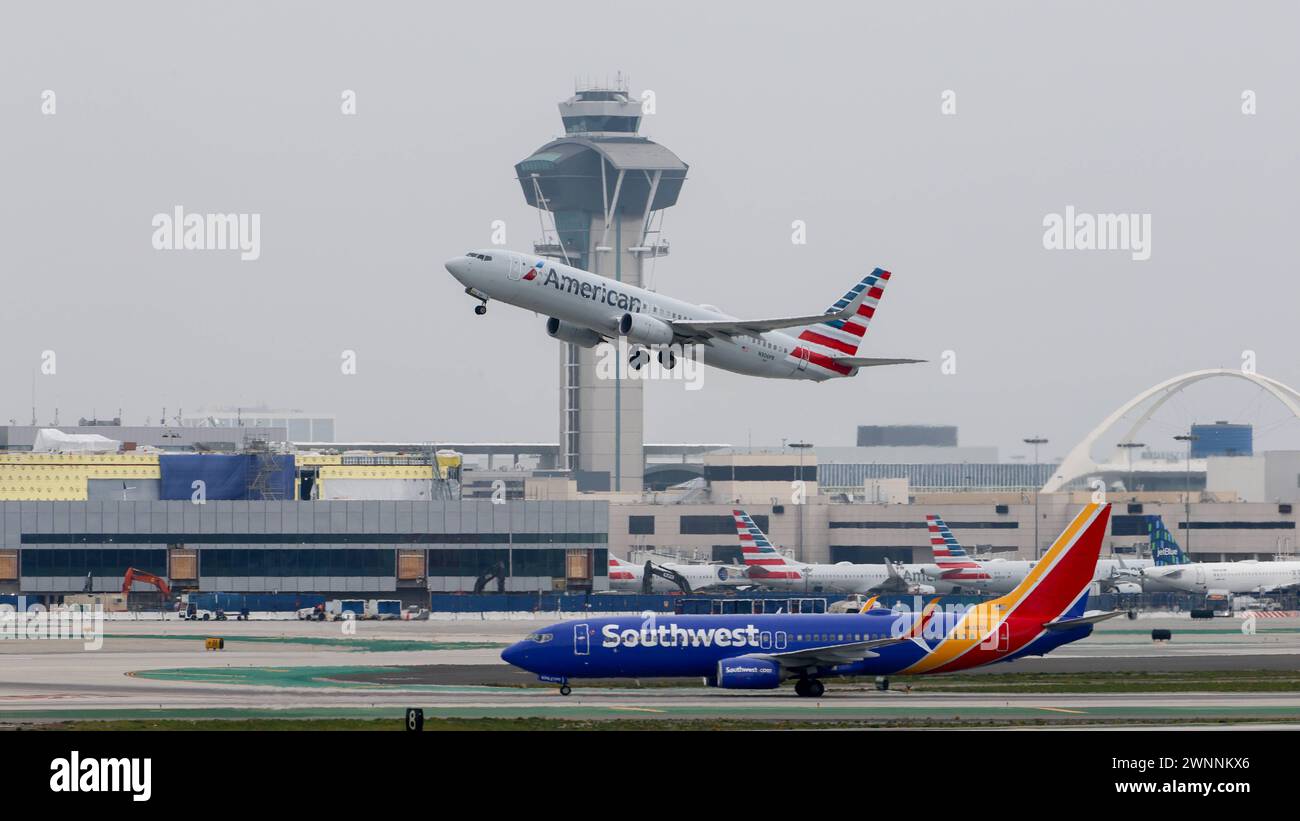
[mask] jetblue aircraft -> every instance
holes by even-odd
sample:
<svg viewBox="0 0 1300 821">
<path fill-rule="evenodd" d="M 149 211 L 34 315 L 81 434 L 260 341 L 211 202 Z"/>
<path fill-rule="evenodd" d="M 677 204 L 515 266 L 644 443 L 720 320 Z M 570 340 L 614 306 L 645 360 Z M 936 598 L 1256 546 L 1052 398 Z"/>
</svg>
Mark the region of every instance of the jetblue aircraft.
<svg viewBox="0 0 1300 821">
<path fill-rule="evenodd" d="M 670 346 L 694 343 L 705 346 L 704 363 L 745 375 L 818 381 L 855 375 L 861 367 L 919 362 L 924 360 L 858 357 L 857 351 L 891 275 L 878 267 L 822 313 L 753 320 L 738 319 L 713 306 L 682 301 L 560 263 L 508 251 L 495 249 L 472 251 L 445 263 L 446 268 L 480 304 L 474 310 L 482 316 L 490 298 L 549 316 L 546 328 L 552 338 L 590 348 L 621 335 L 632 347 L 628 364 L 636 370 L 651 361 L 646 345 L 656 347 L 661 365 L 671 370 L 677 359 Z"/>
<path fill-rule="evenodd" d="M 1300 561 L 1289 560 L 1269 561 L 1244 560 L 1229 562 L 1191 562 L 1161 522 L 1161 527 L 1152 529 L 1152 550 L 1156 560 L 1155 566 L 1141 570 L 1143 588 L 1148 591 L 1178 591 L 1202 594 L 1212 598 L 1225 598 L 1231 595 L 1249 593 L 1262 594 L 1300 588 Z"/>
<path fill-rule="evenodd" d="M 850 614 L 647 615 L 643 617 L 588 618 L 558 623 L 534 632 L 502 652 L 503 660 L 560 686 L 561 693 L 568 696 L 572 679 L 590 678 L 701 677 L 711 686 L 729 689 L 773 689 L 793 678 L 797 695 L 816 698 L 824 693 L 823 677 L 943 673 L 1044 653 L 1090 635 L 1094 624 L 1120 612 L 1085 612 L 1087 596 L 1110 515 L 1110 505 L 1088 505 L 1081 511 L 1021 583 L 1008 594 L 954 614 L 939 610 L 936 599 L 918 613 L 878 608 Z"/>
</svg>

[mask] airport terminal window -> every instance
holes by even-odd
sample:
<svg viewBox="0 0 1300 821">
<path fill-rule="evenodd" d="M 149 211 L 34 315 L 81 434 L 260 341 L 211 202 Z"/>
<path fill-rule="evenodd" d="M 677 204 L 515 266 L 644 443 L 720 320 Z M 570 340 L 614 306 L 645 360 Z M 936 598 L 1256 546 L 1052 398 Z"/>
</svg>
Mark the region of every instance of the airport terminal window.
<svg viewBox="0 0 1300 821">
<path fill-rule="evenodd" d="M 655 532 L 655 517 L 652 515 L 629 515 L 628 533 L 634 535 L 653 535 Z"/>
<path fill-rule="evenodd" d="M 131 567 L 164 576 L 167 571 L 166 549 L 112 548 L 107 549 L 58 549 L 22 550 L 20 556 L 22 576 L 85 576 L 89 573 L 96 577 L 123 577 L 127 568 Z"/>
<path fill-rule="evenodd" d="M 731 515 L 682 515 L 679 521 L 679 533 L 686 535 L 705 535 L 736 534 L 736 523 Z M 769 517 L 765 515 L 752 515 L 751 517 L 757 526 L 765 532 L 769 529 Z"/>
<path fill-rule="evenodd" d="M 392 576 L 395 572 L 395 551 L 389 549 L 224 549 L 205 548 L 199 551 L 200 573 L 204 576 Z"/>
</svg>

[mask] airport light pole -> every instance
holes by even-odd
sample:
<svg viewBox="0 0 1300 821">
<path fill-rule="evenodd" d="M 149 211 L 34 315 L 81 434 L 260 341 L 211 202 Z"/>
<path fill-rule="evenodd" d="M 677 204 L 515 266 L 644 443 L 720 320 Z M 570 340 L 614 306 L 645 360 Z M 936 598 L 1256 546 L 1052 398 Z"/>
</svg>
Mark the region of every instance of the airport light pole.
<svg viewBox="0 0 1300 821">
<path fill-rule="evenodd" d="M 1039 494 L 1042 487 L 1036 483 L 1034 493 L 1034 559 L 1041 559 L 1039 533 Z M 1039 464 L 1039 446 L 1048 442 L 1047 437 L 1035 436 L 1023 439 L 1024 443 L 1032 445 L 1034 449 L 1034 465 Z"/>
<path fill-rule="evenodd" d="M 797 528 L 798 561 L 807 561 L 804 550 L 804 516 L 803 509 L 806 498 L 806 489 L 803 485 L 804 452 L 813 447 L 812 443 L 804 441 L 789 442 L 789 447 L 799 450 L 799 470 L 796 478 L 804 492 L 800 497 L 800 501 L 796 506 L 798 507 Z"/>
<path fill-rule="evenodd" d="M 1187 443 L 1185 490 L 1185 537 L 1186 551 L 1190 561 L 1191 555 L 1191 543 L 1192 533 L 1190 515 L 1190 504 L 1191 476 L 1190 465 L 1192 445 L 1199 437 L 1192 433 L 1176 435 L 1172 438 L 1178 441 Z"/>
<path fill-rule="evenodd" d="M 1119 443 L 1117 446 L 1123 448 L 1127 451 L 1127 456 L 1129 479 L 1129 493 L 1137 492 L 1134 486 L 1133 461 L 1132 457 L 1133 449 L 1145 447 L 1145 443 L 1128 441 Z"/>
</svg>

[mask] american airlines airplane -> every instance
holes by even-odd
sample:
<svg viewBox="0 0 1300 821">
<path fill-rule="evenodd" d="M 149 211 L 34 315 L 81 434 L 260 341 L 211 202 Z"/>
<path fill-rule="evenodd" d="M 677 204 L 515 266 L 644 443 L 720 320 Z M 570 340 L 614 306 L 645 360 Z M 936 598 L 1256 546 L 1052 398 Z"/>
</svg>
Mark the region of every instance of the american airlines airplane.
<svg viewBox="0 0 1300 821">
<path fill-rule="evenodd" d="M 682 588 L 671 578 L 674 574 L 680 577 L 692 591 L 713 587 L 734 586 L 752 584 L 746 579 L 744 569 L 717 564 L 662 563 L 654 562 L 654 566 L 664 571 L 668 579 L 652 571 L 650 579 L 650 592 L 676 592 Z M 643 592 L 645 588 L 646 565 L 633 563 L 610 556 L 608 562 L 608 578 L 611 591 Z"/>
<path fill-rule="evenodd" d="M 858 564 L 847 562 L 832 564 L 808 564 L 789 559 L 776 550 L 763 532 L 745 511 L 736 508 L 733 513 L 750 582 L 778 589 L 804 591 L 822 591 L 855 594 L 878 593 L 926 594 L 955 592 L 957 586 L 939 578 L 934 566 L 895 563 L 873 564 Z"/>
<path fill-rule="evenodd" d="M 878 267 L 822 313 L 753 320 L 738 319 L 711 305 L 689 303 L 546 259 L 498 249 L 470 251 L 445 263 L 447 269 L 479 303 L 474 312 L 485 315 L 490 298 L 548 316 L 547 333 L 556 339 L 589 348 L 621 336 L 633 347 L 628 364 L 637 370 L 650 362 L 649 345 L 657 348 L 661 366 L 671 369 L 677 362 L 670 345 L 697 344 L 705 347 L 704 363 L 745 375 L 818 381 L 853 376 L 863 367 L 920 362 L 925 360 L 858 357 L 857 351 L 891 275 Z"/>
<path fill-rule="evenodd" d="M 939 579 L 973 589 L 996 593 L 1006 593 L 1015 588 L 1029 573 L 1036 564 L 1034 560 L 978 560 L 971 558 L 953 535 L 947 524 L 937 514 L 928 514 L 927 521 L 935 563 L 940 572 Z M 1152 560 L 1115 558 L 1111 559 L 1098 559 L 1093 580 L 1093 593 L 1121 593 L 1134 594 L 1143 592 L 1142 569 L 1152 565 Z"/>
</svg>

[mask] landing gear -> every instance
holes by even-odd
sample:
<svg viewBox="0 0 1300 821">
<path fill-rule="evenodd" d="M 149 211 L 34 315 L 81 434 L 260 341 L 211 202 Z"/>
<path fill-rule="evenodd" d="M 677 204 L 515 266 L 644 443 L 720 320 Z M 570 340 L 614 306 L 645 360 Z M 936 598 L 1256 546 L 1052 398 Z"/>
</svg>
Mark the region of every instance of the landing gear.
<svg viewBox="0 0 1300 821">
<path fill-rule="evenodd" d="M 565 684 L 560 686 L 559 691 L 562 696 L 569 696 L 572 691 L 569 685 Z"/>
<path fill-rule="evenodd" d="M 817 679 L 799 679 L 795 685 L 795 690 L 796 694 L 802 697 L 819 698 L 824 694 L 824 685 Z"/>
<path fill-rule="evenodd" d="M 889 691 L 890 683 L 888 676 L 877 676 L 874 681 L 876 690 L 881 691 Z"/>
<path fill-rule="evenodd" d="M 479 300 L 481 304 L 474 308 L 475 313 L 480 316 L 485 315 L 487 311 L 487 303 L 488 299 L 487 295 L 472 287 L 468 287 L 464 290 L 467 294 Z"/>
<path fill-rule="evenodd" d="M 639 370 L 650 362 L 650 354 L 648 350 L 642 347 L 635 347 L 629 355 L 628 362 L 629 366 L 634 370 Z"/>
<path fill-rule="evenodd" d="M 661 365 L 668 370 L 672 370 L 675 366 L 676 362 L 676 358 L 672 351 L 666 348 L 658 352 L 658 358 Z"/>
</svg>

